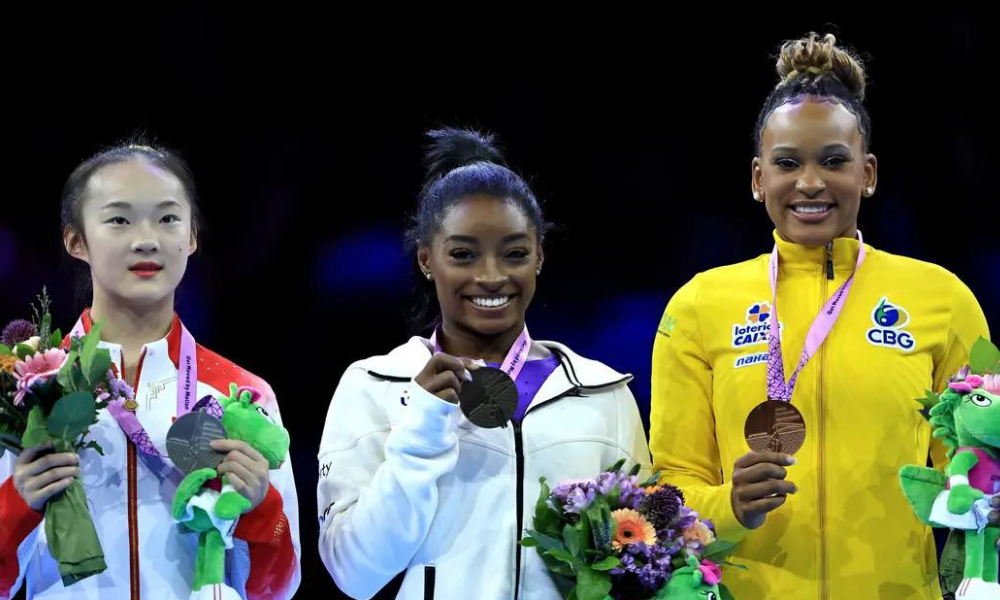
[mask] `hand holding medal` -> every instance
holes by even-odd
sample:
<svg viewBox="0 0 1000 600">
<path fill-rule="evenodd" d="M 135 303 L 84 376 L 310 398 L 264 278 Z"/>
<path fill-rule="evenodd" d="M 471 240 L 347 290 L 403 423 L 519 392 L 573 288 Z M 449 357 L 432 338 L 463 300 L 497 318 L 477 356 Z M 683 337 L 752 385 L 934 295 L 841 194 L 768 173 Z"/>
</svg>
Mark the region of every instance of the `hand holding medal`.
<svg viewBox="0 0 1000 600">
<path fill-rule="evenodd" d="M 472 359 L 462 359 L 440 352 L 436 352 L 420 373 L 415 378 L 415 382 L 425 390 L 444 400 L 453 404 L 459 404 L 459 396 L 464 382 L 471 382 L 473 378 L 470 371 L 480 368 Z"/>
<path fill-rule="evenodd" d="M 527 360 L 531 345 L 531 340 L 526 326 L 512 345 L 499 369 L 481 365 L 479 361 L 466 358 L 457 358 L 443 353 L 438 338 L 438 331 L 433 334 L 430 341 L 436 353 L 415 380 L 421 387 L 450 402 L 459 404 L 466 417 L 477 426 L 485 428 L 505 427 L 518 409 L 519 395 L 515 382 Z"/>
</svg>

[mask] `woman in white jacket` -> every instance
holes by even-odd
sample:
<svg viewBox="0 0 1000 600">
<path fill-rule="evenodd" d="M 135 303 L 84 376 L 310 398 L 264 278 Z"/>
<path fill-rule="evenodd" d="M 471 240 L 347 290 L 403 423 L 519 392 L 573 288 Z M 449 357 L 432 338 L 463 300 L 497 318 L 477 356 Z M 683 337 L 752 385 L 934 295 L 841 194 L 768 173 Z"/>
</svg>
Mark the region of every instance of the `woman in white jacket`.
<svg viewBox="0 0 1000 600">
<path fill-rule="evenodd" d="M 631 377 L 579 356 L 560 343 L 531 341 L 524 321 L 543 262 L 542 242 L 546 226 L 538 203 L 524 179 L 506 167 L 490 136 L 448 128 L 430 133 L 429 170 L 410 237 L 421 272 L 433 288 L 442 318 L 431 339 L 416 337 L 386 355 L 361 360 L 347 369 L 331 402 L 319 453 L 320 477 L 318 492 L 321 558 L 339 587 L 354 598 L 369 599 L 399 573 L 404 573 L 399 599 L 556 600 L 563 597 L 537 554 L 516 544 L 530 523 L 542 476 L 552 481 L 593 476 L 622 458 L 648 466 L 648 448 L 638 410 L 627 385 Z M 520 401 L 510 424 L 484 429 L 471 422 L 458 402 L 463 387 L 482 364 L 500 368 L 514 379 Z"/>
</svg>

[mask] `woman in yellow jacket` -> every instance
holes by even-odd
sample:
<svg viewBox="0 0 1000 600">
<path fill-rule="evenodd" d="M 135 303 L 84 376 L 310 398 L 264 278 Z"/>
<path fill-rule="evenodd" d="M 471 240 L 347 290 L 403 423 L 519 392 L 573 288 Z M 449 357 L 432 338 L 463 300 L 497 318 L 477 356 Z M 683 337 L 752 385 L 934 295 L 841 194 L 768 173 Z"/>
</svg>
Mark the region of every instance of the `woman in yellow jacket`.
<svg viewBox="0 0 1000 600">
<path fill-rule="evenodd" d="M 832 37 L 812 36 L 783 45 L 777 66 L 781 80 L 766 102 L 757 124 L 758 156 L 752 162 L 752 190 L 775 224 L 774 251 L 759 258 L 701 273 L 678 291 L 668 305 L 655 340 L 652 371 L 651 452 L 666 481 L 682 488 L 691 507 L 714 520 L 721 538 L 740 543 L 734 560 L 749 570 L 727 572 L 727 584 L 739 600 L 788 598 L 850 600 L 940 599 L 934 543 L 930 530 L 917 521 L 900 491 L 897 474 L 903 464 L 924 464 L 930 452 L 938 463 L 944 458 L 915 402 L 929 387 L 940 391 L 966 361 L 970 344 L 988 332 L 984 316 L 971 291 L 955 276 L 938 266 L 880 251 L 864 243 L 856 225 L 861 198 L 875 194 L 878 162 L 868 151 L 869 119 L 863 104 L 865 80 L 861 64 Z"/>
</svg>

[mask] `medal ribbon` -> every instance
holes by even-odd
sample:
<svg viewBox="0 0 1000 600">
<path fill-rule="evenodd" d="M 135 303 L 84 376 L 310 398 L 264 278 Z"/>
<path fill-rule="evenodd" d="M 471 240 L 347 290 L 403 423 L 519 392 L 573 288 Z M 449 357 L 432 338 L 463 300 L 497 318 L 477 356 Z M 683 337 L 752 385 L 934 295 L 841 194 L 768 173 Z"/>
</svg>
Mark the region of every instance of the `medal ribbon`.
<svg viewBox="0 0 1000 600">
<path fill-rule="evenodd" d="M 767 393 L 770 400 L 790 402 L 800 373 L 828 336 L 839 317 L 853 285 L 854 279 L 865 259 L 866 251 L 861 232 L 858 232 L 859 249 L 857 263 L 853 272 L 828 300 L 815 318 L 809 329 L 798 365 L 790 379 L 785 380 L 777 302 L 777 289 L 779 260 L 778 245 L 774 246 L 770 259 L 770 283 L 772 294 L 772 321 L 769 327 Z"/>
</svg>

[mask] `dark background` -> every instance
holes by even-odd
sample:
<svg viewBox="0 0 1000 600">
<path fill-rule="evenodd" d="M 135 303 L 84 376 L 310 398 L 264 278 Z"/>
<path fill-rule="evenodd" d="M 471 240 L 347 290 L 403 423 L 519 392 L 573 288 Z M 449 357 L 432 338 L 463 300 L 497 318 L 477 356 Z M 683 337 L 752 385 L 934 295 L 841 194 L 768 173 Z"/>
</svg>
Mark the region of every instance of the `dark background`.
<svg viewBox="0 0 1000 600">
<path fill-rule="evenodd" d="M 0 321 L 27 315 L 27 305 L 44 284 L 55 299 L 56 319 L 68 329 L 84 304 L 74 303 L 74 275 L 60 240 L 58 199 L 63 180 L 79 161 L 101 147 L 142 131 L 187 156 L 194 170 L 208 226 L 179 293 L 178 310 L 199 341 L 266 378 L 277 392 L 286 425 L 294 435 L 292 452 L 300 497 L 303 579 L 298 598 L 328 598 L 334 588 L 316 553 L 315 458 L 328 402 L 341 372 L 354 360 L 392 349 L 412 333 L 406 318 L 415 303 L 413 259 L 404 252 L 401 233 L 421 182 L 422 131 L 441 124 L 477 126 L 498 132 L 512 164 L 528 177 L 559 230 L 548 241 L 546 266 L 529 319 L 534 338 L 562 340 L 579 352 L 636 375 L 633 389 L 644 413 L 648 412 L 650 355 L 656 325 L 670 295 L 697 272 L 769 251 L 771 224 L 750 193 L 753 122 L 775 80 L 772 56 L 780 42 L 813 29 L 833 32 L 869 57 L 869 100 L 880 179 L 877 195 L 863 204 L 860 224 L 868 241 L 881 249 L 938 263 L 959 275 L 976 293 L 994 331 L 1000 329 L 1000 216 L 997 168 L 996 57 L 986 32 L 991 16 L 973 12 L 912 12 L 911 16 L 773 14 L 719 10 L 698 14 L 587 12 L 543 17 L 536 9 L 485 7 L 481 16 L 428 8 L 419 18 L 387 8 L 375 16 L 277 11 L 216 15 L 181 9 L 145 14 L 103 12 L 11 19 L 5 28 L 7 74 L 3 86 L 6 144 L 0 229 Z"/>
</svg>

